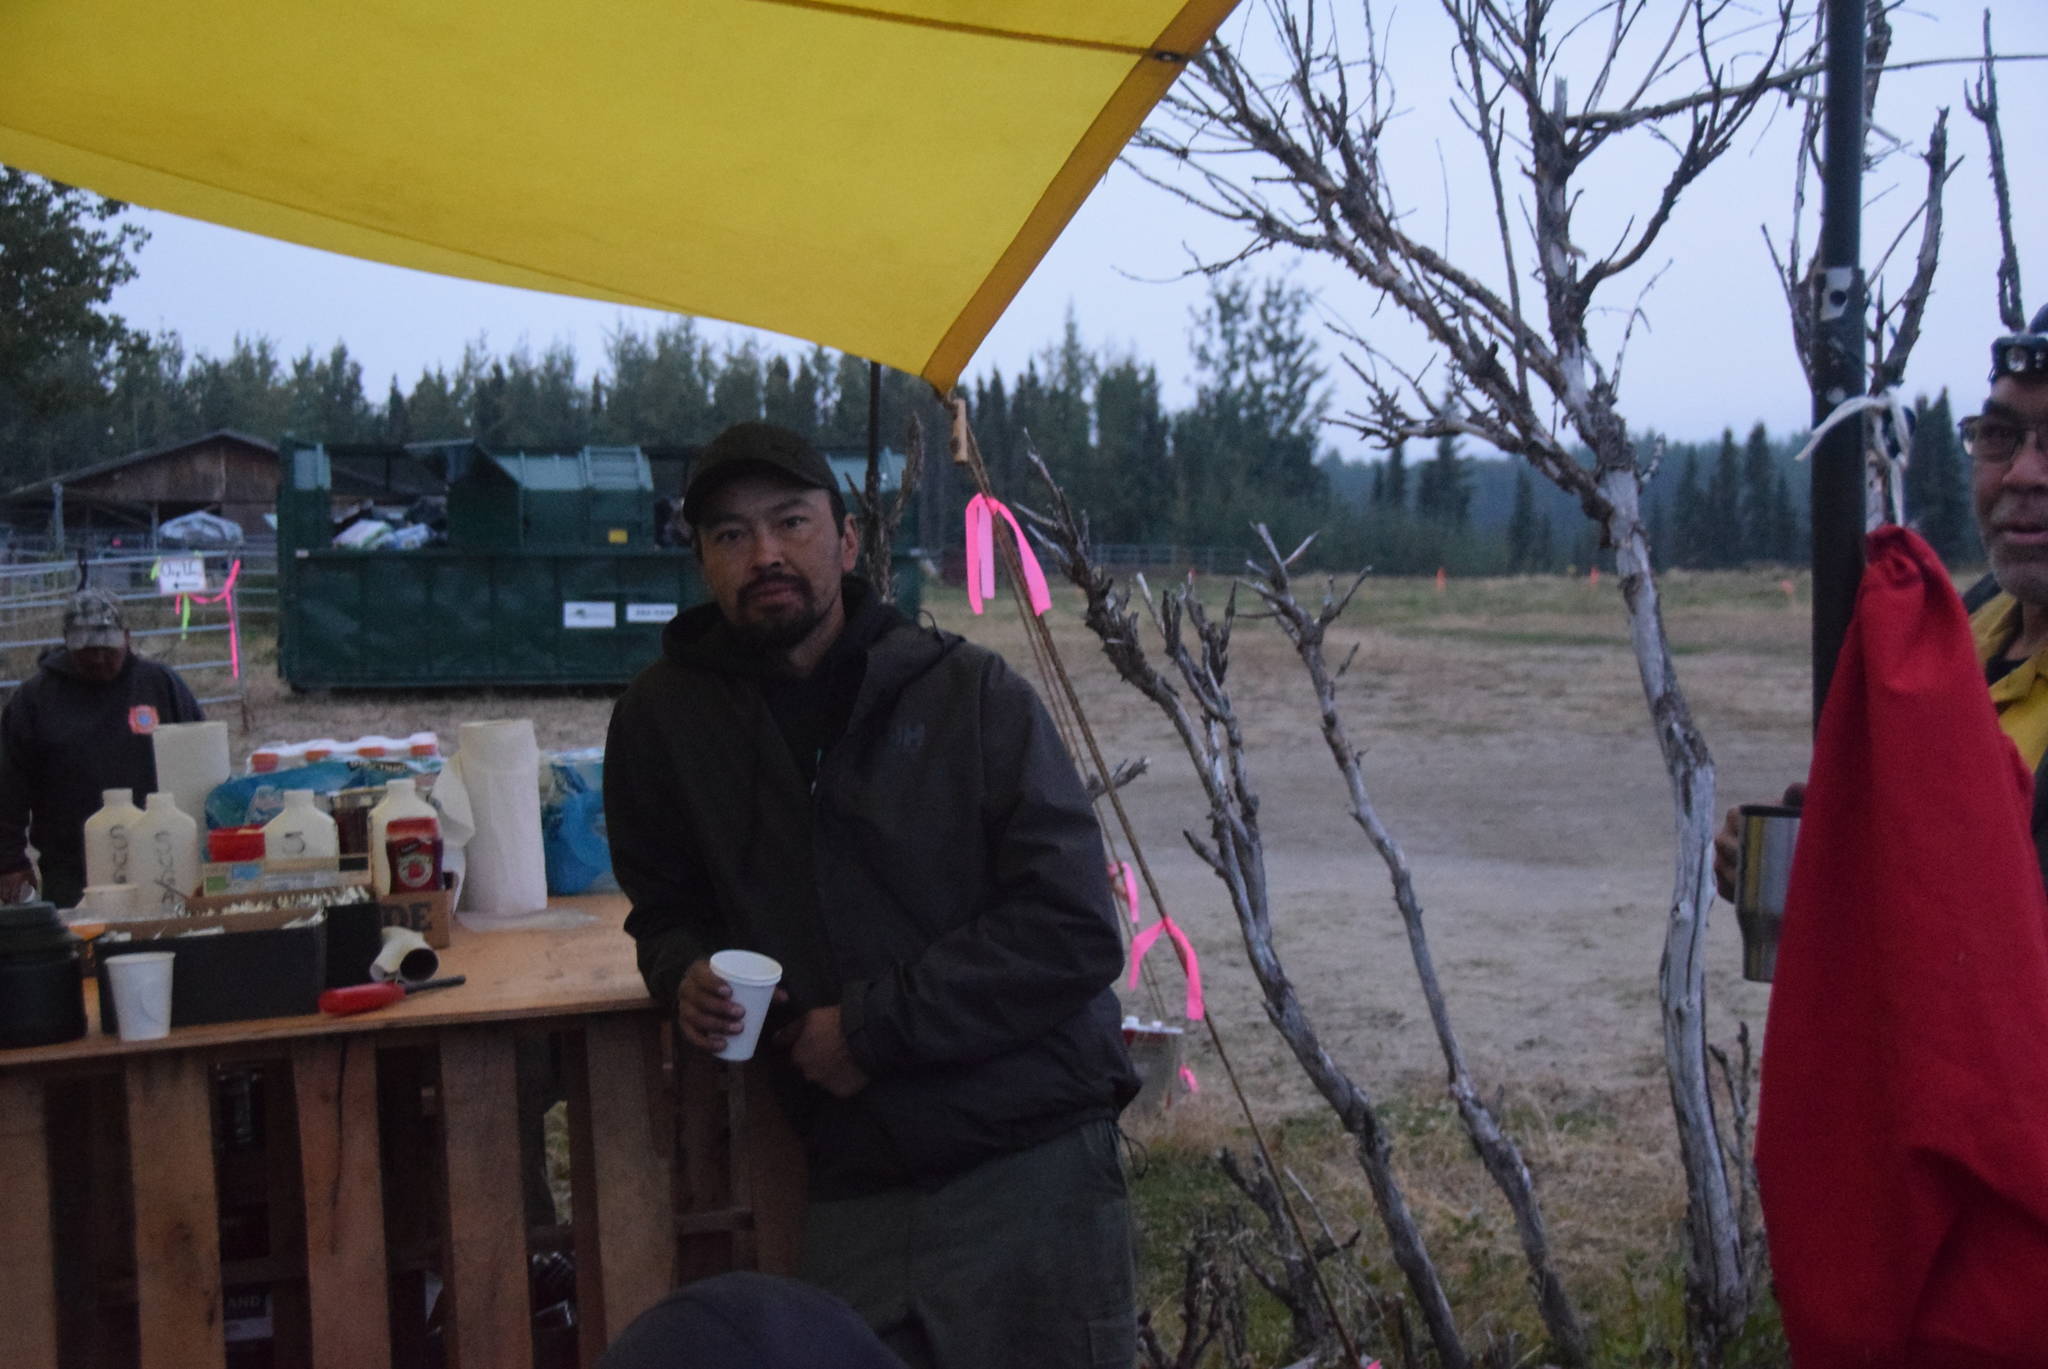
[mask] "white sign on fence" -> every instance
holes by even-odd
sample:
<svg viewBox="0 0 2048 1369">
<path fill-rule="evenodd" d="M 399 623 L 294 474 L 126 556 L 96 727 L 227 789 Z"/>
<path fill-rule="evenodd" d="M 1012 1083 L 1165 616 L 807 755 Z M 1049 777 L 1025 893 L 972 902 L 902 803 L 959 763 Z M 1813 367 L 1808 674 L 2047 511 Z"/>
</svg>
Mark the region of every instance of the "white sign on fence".
<svg viewBox="0 0 2048 1369">
<path fill-rule="evenodd" d="M 203 593 L 207 587 L 204 558 L 195 557 L 168 557 L 158 560 L 156 571 L 157 588 L 160 595 Z"/>
<path fill-rule="evenodd" d="M 630 624 L 665 624 L 677 615 L 677 605 L 672 603 L 635 602 L 626 605 L 626 621 Z"/>
</svg>

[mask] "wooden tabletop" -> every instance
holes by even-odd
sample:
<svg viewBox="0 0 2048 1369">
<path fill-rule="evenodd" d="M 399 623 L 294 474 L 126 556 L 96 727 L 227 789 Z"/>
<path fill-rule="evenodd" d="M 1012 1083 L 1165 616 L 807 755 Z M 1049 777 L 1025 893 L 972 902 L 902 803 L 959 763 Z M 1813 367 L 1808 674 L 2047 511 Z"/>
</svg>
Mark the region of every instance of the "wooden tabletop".
<svg viewBox="0 0 2048 1369">
<path fill-rule="evenodd" d="M 31 1065 L 60 1065 L 135 1054 L 264 1041 L 511 1020 L 647 1011 L 652 1006 L 636 966 L 633 945 L 622 929 L 629 906 L 621 895 L 598 895 L 551 900 L 550 910 L 584 916 L 591 920 L 571 929 L 475 933 L 457 923 L 441 956 L 440 975 L 467 975 L 466 984 L 427 992 L 378 1010 L 339 1017 L 317 1014 L 247 1020 L 179 1028 L 157 1041 L 126 1042 L 100 1031 L 94 986 L 87 984 L 88 1032 L 82 1039 L 53 1045 L 0 1051 L 0 1072 Z"/>
</svg>

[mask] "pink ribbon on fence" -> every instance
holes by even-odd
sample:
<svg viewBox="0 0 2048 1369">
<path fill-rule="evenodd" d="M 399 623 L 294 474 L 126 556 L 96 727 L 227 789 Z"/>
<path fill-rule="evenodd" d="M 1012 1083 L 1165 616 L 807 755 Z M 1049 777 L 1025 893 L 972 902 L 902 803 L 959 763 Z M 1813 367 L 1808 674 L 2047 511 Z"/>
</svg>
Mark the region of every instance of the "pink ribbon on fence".
<svg viewBox="0 0 2048 1369">
<path fill-rule="evenodd" d="M 190 605 L 194 603 L 205 605 L 225 602 L 227 609 L 232 678 L 239 679 L 239 646 L 237 625 L 232 600 L 234 590 L 242 565 L 239 558 L 233 561 L 220 591 L 211 596 L 181 591 L 176 597 L 176 606 L 182 622 L 187 620 Z"/>
<path fill-rule="evenodd" d="M 969 499 L 965 513 L 965 557 L 968 594 L 971 611 L 978 616 L 983 612 L 983 601 L 995 596 L 995 553 L 993 527 L 994 515 L 999 514 L 1011 527 L 1033 614 L 1042 614 L 1050 607 L 1051 601 L 1046 578 L 1016 519 L 1000 501 L 978 494 Z"/>
</svg>

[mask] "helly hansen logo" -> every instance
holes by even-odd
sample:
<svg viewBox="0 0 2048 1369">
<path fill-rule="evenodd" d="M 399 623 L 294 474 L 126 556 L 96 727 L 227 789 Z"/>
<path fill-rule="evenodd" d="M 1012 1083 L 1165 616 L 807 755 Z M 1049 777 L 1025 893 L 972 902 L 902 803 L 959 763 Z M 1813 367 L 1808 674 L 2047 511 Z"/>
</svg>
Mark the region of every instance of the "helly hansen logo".
<svg viewBox="0 0 2048 1369">
<path fill-rule="evenodd" d="M 899 725 L 889 732 L 886 744 L 890 751 L 907 755 L 914 754 L 922 749 L 926 736 L 926 725 L 920 722 Z"/>
</svg>

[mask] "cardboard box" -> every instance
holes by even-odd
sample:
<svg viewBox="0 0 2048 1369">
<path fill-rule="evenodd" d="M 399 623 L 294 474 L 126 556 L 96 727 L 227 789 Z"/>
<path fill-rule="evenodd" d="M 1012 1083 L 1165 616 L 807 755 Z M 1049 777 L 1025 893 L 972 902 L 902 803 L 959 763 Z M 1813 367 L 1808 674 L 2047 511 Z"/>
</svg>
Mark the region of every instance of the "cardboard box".
<svg viewBox="0 0 2048 1369">
<path fill-rule="evenodd" d="M 193 917 L 282 912 L 301 914 L 344 903 L 373 901 L 366 886 L 337 885 L 303 889 L 255 891 L 218 895 L 196 894 L 185 901 L 187 912 Z"/>
<path fill-rule="evenodd" d="M 102 1031 L 111 1035 L 118 1030 L 117 1014 L 106 968 L 108 960 L 132 952 L 173 950 L 171 1027 L 316 1012 L 325 977 L 326 928 L 324 910 L 294 910 L 208 915 L 115 924 L 95 944 Z M 127 934 L 127 941 L 109 940 L 113 934 Z"/>
<path fill-rule="evenodd" d="M 448 889 L 431 892 L 396 892 L 382 896 L 377 901 L 383 911 L 383 924 L 387 926 L 404 926 L 420 933 L 431 947 L 439 950 L 448 948 L 452 928 L 454 892 Z"/>
</svg>

